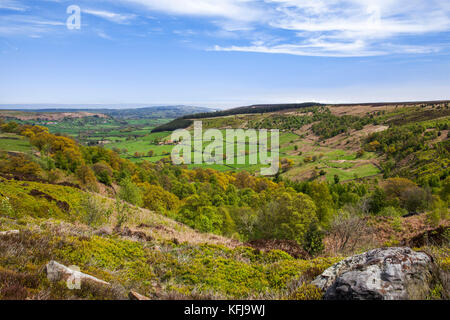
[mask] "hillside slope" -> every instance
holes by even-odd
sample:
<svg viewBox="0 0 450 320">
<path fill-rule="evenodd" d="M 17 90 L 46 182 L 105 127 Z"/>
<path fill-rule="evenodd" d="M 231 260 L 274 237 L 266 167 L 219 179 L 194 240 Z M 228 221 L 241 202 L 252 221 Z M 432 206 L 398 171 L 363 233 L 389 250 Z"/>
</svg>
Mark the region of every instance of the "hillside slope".
<svg viewBox="0 0 450 320">
<path fill-rule="evenodd" d="M 199 233 L 186 226 L 160 215 L 141 208 L 132 207 L 128 213 L 129 218 L 121 227 L 117 227 L 118 212 L 114 200 L 95 195 L 87 195 L 92 201 L 86 204 L 80 203 L 85 195 L 82 191 L 72 188 L 31 182 L 2 180 L 0 184 L 0 299 L 16 298 L 23 299 L 68 299 L 75 298 L 98 299 L 125 299 L 128 291 L 132 289 L 156 299 L 185 298 L 276 298 L 286 295 L 287 283 L 313 271 L 315 276 L 340 258 L 320 258 L 312 260 L 298 260 L 279 250 L 265 252 L 246 247 L 241 242 L 214 235 Z M 64 287 L 64 282 L 55 284 L 48 281 L 42 270 L 51 259 L 67 265 L 76 265 L 84 272 L 114 284 L 109 290 L 88 287 L 85 291 L 71 291 Z M 1 235 L 1 231 L 20 230 L 18 235 Z M 98 210 L 99 217 L 93 218 L 93 210 Z"/>
<path fill-rule="evenodd" d="M 375 248 L 404 245 L 429 252 L 444 275 L 449 273 L 449 210 L 450 190 L 448 130 L 448 105 L 414 107 L 379 106 L 356 109 L 345 107 L 315 107 L 280 111 L 266 114 L 238 115 L 204 119 L 205 127 L 234 128 L 280 128 L 282 172 L 274 177 L 258 177 L 246 164 L 238 169 L 223 171 L 202 167 L 176 166 L 162 156 L 157 162 L 128 160 L 124 155 L 105 148 L 82 145 L 70 137 L 52 134 L 46 127 L 9 121 L 0 124 L 0 287 L 0 299 L 124 299 L 131 289 L 154 299 L 190 298 L 279 299 L 322 299 L 322 293 L 309 282 L 325 269 L 345 257 Z M 51 282 L 43 272 L 50 261 L 77 267 L 82 271 L 112 284 L 106 288 L 86 283 L 82 290 L 69 290 L 64 281 Z M 437 282 L 429 298 L 444 299 L 449 291 L 448 282 Z M 170 148 L 161 141 L 160 148 Z"/>
</svg>

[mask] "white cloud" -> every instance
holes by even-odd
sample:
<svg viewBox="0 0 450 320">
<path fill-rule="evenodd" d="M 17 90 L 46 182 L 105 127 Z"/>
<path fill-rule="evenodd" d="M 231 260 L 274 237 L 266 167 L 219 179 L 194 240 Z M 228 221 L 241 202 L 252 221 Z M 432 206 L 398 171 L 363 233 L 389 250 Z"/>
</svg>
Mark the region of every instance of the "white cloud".
<svg viewBox="0 0 450 320">
<path fill-rule="evenodd" d="M 19 2 L 14 0 L 1 0 L 0 3 L 0 9 L 5 9 L 15 11 L 20 11 L 22 12 L 27 10 L 27 7 Z"/>
<path fill-rule="evenodd" d="M 235 46 L 227 47 L 215 46 L 213 50 L 218 51 L 233 51 L 248 52 L 265 53 L 286 54 L 302 56 L 345 57 L 353 57 L 372 56 L 384 54 L 384 51 L 372 51 L 365 49 L 364 44 L 356 42 L 348 44 L 334 43 L 322 43 L 307 45 L 284 44 L 269 46 L 260 45 L 244 46 Z"/>
<path fill-rule="evenodd" d="M 420 53 L 436 51 L 432 44 L 417 46 L 404 46 L 399 41 L 399 37 L 410 36 L 422 36 L 433 33 L 450 31 L 450 5 L 449 1 L 432 0 L 268 0 L 122 0 L 122 2 L 140 5 L 150 10 L 164 12 L 171 15 L 185 15 L 211 17 L 211 22 L 226 32 L 239 34 L 248 41 L 248 45 L 215 46 L 215 50 L 263 52 L 321 56 L 368 56 L 393 53 Z M 291 40 L 280 43 L 265 43 L 255 37 L 265 32 L 275 38 L 275 34 L 283 33 L 283 37 Z"/>
<path fill-rule="evenodd" d="M 60 21 L 45 19 L 38 17 L 29 16 L 21 15 L 10 15 L 2 17 L 0 21 L 0 35 L 26 35 L 32 37 L 38 37 L 40 34 L 56 30 L 59 28 L 59 31 L 63 26 L 65 29 L 65 23 Z"/>
<path fill-rule="evenodd" d="M 245 21 L 254 21 L 262 16 L 265 13 L 256 5 L 259 1 L 249 0 L 121 0 L 124 2 L 132 3 L 140 5 L 148 9 L 158 11 L 165 12 L 171 14 L 185 15 L 228 18 L 226 19 Z"/>
<path fill-rule="evenodd" d="M 188 16 L 197 18 L 210 23 L 211 28 L 196 29 L 189 26 L 184 27 L 176 26 L 172 33 L 186 33 L 202 35 L 214 39 L 213 50 L 277 53 L 299 55 L 344 57 L 369 56 L 398 53 L 418 54 L 447 49 L 435 36 L 450 32 L 450 0 L 444 0 L 96 0 L 86 1 L 87 7 L 83 6 L 84 0 L 80 0 L 83 12 L 119 24 L 129 24 L 138 17 L 144 17 L 157 12 L 173 16 Z M 33 29 L 42 32 L 60 24 L 60 22 L 53 24 L 51 19 L 37 19 L 24 23 L 8 23 L 4 16 L 0 22 L 0 33 L 17 33 L 21 30 Z M 18 11 L 27 10 L 20 0 L 0 0 L 0 7 Z M 226 44 L 220 43 L 226 39 Z"/>
<path fill-rule="evenodd" d="M 92 15 L 117 23 L 128 23 L 128 22 L 136 17 L 136 15 L 130 14 L 121 14 L 108 11 L 101 10 L 83 9 L 82 12 L 88 14 Z"/>
<path fill-rule="evenodd" d="M 97 35 L 102 38 L 108 40 L 113 40 L 112 37 L 111 37 L 103 31 L 99 30 L 98 32 L 97 30 Z"/>
</svg>

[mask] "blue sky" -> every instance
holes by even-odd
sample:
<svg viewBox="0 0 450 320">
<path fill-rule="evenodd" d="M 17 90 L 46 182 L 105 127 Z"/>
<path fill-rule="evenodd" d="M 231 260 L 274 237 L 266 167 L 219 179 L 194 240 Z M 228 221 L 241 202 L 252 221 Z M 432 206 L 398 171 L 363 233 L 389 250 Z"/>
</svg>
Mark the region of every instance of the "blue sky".
<svg viewBox="0 0 450 320">
<path fill-rule="evenodd" d="M 450 99 L 450 0 L 159 0 L 45 0 L 37 1 L 15 0 L 0 0 L 0 104 L 40 103 L 73 104 L 108 104 L 131 103 L 162 104 L 186 104 L 217 107 L 227 107 L 257 103 L 277 103 L 310 101 L 331 102 L 358 102 Z M 69 30 L 66 24 L 68 18 L 67 7 L 77 5 L 81 10 L 81 29 Z"/>
</svg>

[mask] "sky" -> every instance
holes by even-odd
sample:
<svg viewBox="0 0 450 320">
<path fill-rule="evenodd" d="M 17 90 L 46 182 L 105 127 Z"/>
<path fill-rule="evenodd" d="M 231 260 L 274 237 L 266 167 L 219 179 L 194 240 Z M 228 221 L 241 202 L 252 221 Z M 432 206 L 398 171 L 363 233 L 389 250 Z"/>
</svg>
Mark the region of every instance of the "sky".
<svg viewBox="0 0 450 320">
<path fill-rule="evenodd" d="M 331 103 L 407 101 L 450 99 L 450 0 L 79 0 L 0 0 L 0 104 L 137 104 L 160 105 L 182 104 L 224 108 L 259 103 L 293 103 L 311 101 Z"/>
</svg>

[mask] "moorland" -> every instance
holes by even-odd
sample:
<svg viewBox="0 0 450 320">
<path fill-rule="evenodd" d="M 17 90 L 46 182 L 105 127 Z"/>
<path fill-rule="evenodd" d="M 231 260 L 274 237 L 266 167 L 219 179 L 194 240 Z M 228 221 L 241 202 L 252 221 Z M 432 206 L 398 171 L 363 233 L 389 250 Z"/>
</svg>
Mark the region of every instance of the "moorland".
<svg viewBox="0 0 450 320">
<path fill-rule="evenodd" d="M 449 231 L 450 172 L 449 141 L 450 105 L 448 101 L 341 105 L 304 104 L 252 106 L 217 112 L 187 110 L 185 114 L 144 111 L 111 112 L 101 111 L 0 111 L 0 233 L 5 232 L 0 241 L 0 299 L 123 299 L 131 289 L 154 299 L 214 298 L 273 299 L 321 299 L 323 294 L 310 282 L 328 267 L 350 255 L 381 247 L 408 246 L 431 255 L 442 273 L 448 275 L 450 266 Z M 182 128 L 192 130 L 193 120 L 201 120 L 204 128 L 280 129 L 280 172 L 271 178 L 258 175 L 261 165 L 194 164 L 174 166 L 169 159 L 175 145 L 170 138 L 173 130 Z M 82 271 L 111 283 L 107 289 L 90 283 L 78 291 L 68 290 L 63 282 L 51 283 L 42 271 L 50 260 L 80 267 Z M 427 297 L 431 299 L 449 299 L 449 282 L 437 281 Z M 251 150 L 246 142 L 245 158 L 249 159 Z M 9 234 L 12 229 L 20 233 Z"/>
</svg>

